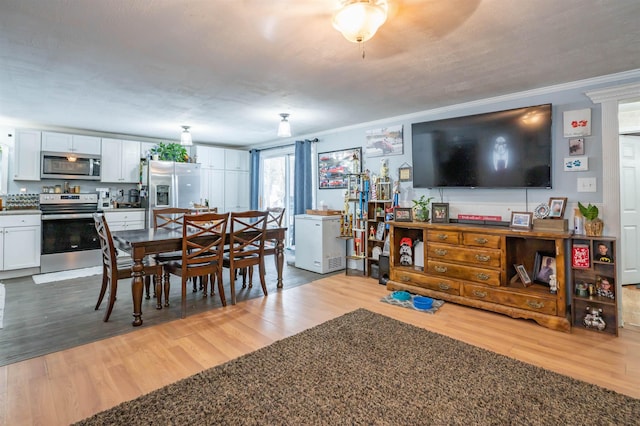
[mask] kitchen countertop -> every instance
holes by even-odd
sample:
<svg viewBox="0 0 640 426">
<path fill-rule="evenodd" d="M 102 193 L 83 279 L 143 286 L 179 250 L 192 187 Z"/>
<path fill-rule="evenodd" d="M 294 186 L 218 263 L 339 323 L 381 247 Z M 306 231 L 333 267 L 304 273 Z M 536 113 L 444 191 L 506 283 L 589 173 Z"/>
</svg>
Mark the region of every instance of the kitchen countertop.
<svg viewBox="0 0 640 426">
<path fill-rule="evenodd" d="M 132 207 L 120 207 L 116 208 L 112 208 L 100 210 L 103 212 L 123 211 L 146 211 L 146 208 Z"/>
<path fill-rule="evenodd" d="M 0 215 L 41 215 L 42 211 L 38 209 L 24 209 L 22 210 L 4 210 L 0 211 Z"/>
</svg>

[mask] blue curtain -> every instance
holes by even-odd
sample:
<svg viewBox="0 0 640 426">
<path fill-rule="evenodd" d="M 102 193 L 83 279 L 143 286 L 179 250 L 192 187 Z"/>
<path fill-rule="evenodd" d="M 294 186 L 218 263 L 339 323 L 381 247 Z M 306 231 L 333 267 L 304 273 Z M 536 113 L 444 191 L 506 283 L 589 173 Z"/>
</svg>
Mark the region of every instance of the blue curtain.
<svg viewBox="0 0 640 426">
<path fill-rule="evenodd" d="M 253 210 L 259 210 L 259 196 L 260 160 L 260 150 L 254 149 L 249 152 L 251 157 L 250 159 L 251 163 L 250 168 L 250 208 Z"/>
<path fill-rule="evenodd" d="M 311 148 L 311 140 L 295 141 L 295 159 L 294 182 L 294 214 L 305 214 L 306 210 L 312 208 L 312 190 L 313 192 L 312 175 Z M 295 226 L 293 232 L 293 240 L 295 245 Z"/>
</svg>

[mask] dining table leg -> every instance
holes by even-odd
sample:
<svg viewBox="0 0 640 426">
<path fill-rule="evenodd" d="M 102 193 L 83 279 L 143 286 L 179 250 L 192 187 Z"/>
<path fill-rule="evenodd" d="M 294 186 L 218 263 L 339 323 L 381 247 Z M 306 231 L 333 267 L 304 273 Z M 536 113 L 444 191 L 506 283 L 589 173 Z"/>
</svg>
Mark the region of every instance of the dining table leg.
<svg viewBox="0 0 640 426">
<path fill-rule="evenodd" d="M 133 314 L 134 320 L 131 324 L 135 327 L 143 324 L 141 307 L 143 294 L 143 275 L 144 277 L 143 266 L 144 251 L 134 249 L 132 255 L 133 260 L 132 271 L 132 287 L 133 309 Z"/>
<path fill-rule="evenodd" d="M 276 244 L 275 257 L 276 255 L 277 277 L 277 288 L 283 288 L 283 277 L 284 255 L 284 235 L 283 237 L 278 238 Z"/>
</svg>

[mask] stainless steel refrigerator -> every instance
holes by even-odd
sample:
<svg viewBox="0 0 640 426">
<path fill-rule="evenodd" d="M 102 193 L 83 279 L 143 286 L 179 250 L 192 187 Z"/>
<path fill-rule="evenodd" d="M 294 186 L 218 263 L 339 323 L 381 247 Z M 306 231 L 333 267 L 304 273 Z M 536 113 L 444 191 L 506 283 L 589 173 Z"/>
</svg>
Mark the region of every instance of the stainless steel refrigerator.
<svg viewBox="0 0 640 426">
<path fill-rule="evenodd" d="M 157 208 L 193 208 L 194 203 L 200 203 L 201 196 L 200 189 L 200 164 L 192 163 L 179 163 L 167 161 L 155 161 L 151 160 L 148 164 L 143 172 L 143 184 L 145 184 L 144 180 L 145 176 L 148 196 L 147 227 L 153 227 L 153 210 Z"/>
</svg>

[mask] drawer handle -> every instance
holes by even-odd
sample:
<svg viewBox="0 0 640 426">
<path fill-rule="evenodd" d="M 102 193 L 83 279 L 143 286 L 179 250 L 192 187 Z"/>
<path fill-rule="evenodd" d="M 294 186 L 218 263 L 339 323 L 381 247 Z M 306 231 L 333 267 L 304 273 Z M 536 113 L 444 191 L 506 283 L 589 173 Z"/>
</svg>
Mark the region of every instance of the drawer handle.
<svg viewBox="0 0 640 426">
<path fill-rule="evenodd" d="M 487 297 L 487 293 L 482 291 L 474 290 L 473 293 L 474 296 L 483 298 Z"/>
<path fill-rule="evenodd" d="M 438 234 L 437 238 L 440 240 L 446 240 L 448 237 L 448 235 L 444 234 Z"/>
<path fill-rule="evenodd" d="M 490 261 L 491 257 L 492 256 L 484 255 L 477 254 L 475 257 L 479 262 L 486 262 Z"/>
<path fill-rule="evenodd" d="M 527 301 L 527 305 L 532 308 L 536 309 L 540 309 L 544 307 L 544 303 L 543 302 L 531 301 Z"/>
<path fill-rule="evenodd" d="M 444 290 L 450 290 L 451 288 L 451 286 L 443 282 L 439 282 L 438 285 L 439 289 Z"/>
<path fill-rule="evenodd" d="M 443 273 L 447 272 L 447 269 L 449 268 L 442 266 L 435 266 L 434 268 L 436 272 Z"/>
<path fill-rule="evenodd" d="M 476 276 L 478 279 L 486 281 L 491 277 L 487 274 L 483 273 L 478 273 Z"/>
<path fill-rule="evenodd" d="M 404 282 L 406 282 L 410 281 L 410 277 L 406 276 L 402 275 L 404 276 L 400 276 L 400 280 Z"/>
<path fill-rule="evenodd" d="M 475 242 L 479 244 L 484 244 L 488 243 L 488 240 L 486 238 L 482 238 L 478 237 L 476 239 L 475 237 Z"/>
<path fill-rule="evenodd" d="M 445 256 L 448 252 L 448 250 L 444 249 L 437 249 L 436 248 L 435 253 L 440 256 Z"/>
</svg>

